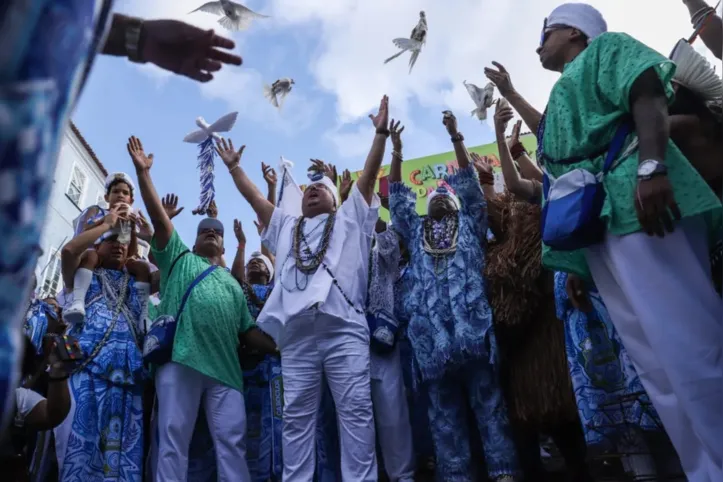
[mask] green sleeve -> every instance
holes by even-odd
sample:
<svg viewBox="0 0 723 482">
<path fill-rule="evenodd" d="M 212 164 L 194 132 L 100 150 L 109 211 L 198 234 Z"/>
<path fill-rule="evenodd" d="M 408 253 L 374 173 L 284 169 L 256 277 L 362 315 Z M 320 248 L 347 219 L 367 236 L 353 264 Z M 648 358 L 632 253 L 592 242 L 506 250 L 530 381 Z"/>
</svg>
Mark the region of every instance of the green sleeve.
<svg viewBox="0 0 723 482">
<path fill-rule="evenodd" d="M 586 69 L 596 73 L 596 81 L 599 91 L 604 98 L 620 109 L 626 112 L 631 112 L 631 107 L 629 103 L 632 86 L 641 74 L 651 68 L 655 69 L 664 87 L 669 103 L 674 99 L 674 93 L 671 82 L 676 70 L 676 65 L 666 57 L 637 40 L 627 34 L 610 32 L 600 36 L 587 47 L 594 50 L 591 55 L 586 56 Z"/>
<path fill-rule="evenodd" d="M 183 252 L 188 250 L 188 248 L 182 240 L 176 230 L 174 230 L 166 246 L 163 250 L 158 250 L 156 246 L 156 238 L 154 237 L 151 241 L 151 250 L 158 268 L 161 272 L 162 280 L 166 279 L 171 266 L 177 257 Z"/>
</svg>

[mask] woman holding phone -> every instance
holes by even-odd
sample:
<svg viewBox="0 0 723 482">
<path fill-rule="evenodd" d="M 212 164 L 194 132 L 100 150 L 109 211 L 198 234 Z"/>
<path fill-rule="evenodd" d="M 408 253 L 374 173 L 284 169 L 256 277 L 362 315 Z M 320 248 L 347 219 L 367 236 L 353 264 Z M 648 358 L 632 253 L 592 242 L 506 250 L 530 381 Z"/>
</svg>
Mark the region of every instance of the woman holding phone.
<svg viewBox="0 0 723 482">
<path fill-rule="evenodd" d="M 55 431 L 60 480 L 71 482 L 101 479 L 131 482 L 140 482 L 142 478 L 143 446 L 143 389 L 147 374 L 143 364 L 141 347 L 144 330 L 142 319 L 142 305 L 148 301 L 137 289 L 134 278 L 126 268 L 135 232 L 129 244 L 124 244 L 115 232 L 121 220 L 127 219 L 128 212 L 114 206 L 108 212 L 101 223 L 81 233 L 66 244 L 61 253 L 62 273 L 66 289 L 72 290 L 75 273 L 79 267 L 83 253 L 90 248 L 96 249 L 100 266 L 93 271 L 90 286 L 85 296 L 85 318 L 82 322 L 69 326 L 68 335 L 78 338 L 84 357 L 73 371 L 69 380 L 71 403 L 70 414 Z M 102 242 L 95 244 L 100 237 Z"/>
</svg>

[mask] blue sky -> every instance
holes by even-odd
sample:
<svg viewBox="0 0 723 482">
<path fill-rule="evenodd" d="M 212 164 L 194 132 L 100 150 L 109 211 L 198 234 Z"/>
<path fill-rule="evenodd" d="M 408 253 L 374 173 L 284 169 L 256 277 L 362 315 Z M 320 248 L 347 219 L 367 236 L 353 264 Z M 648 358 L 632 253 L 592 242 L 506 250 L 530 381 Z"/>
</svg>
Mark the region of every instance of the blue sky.
<svg viewBox="0 0 723 482">
<path fill-rule="evenodd" d="M 361 169 L 374 133 L 367 115 L 375 109 L 383 93 L 390 96 L 391 115 L 405 122 L 405 157 L 409 159 L 450 150 L 449 140 L 441 123 L 441 111 L 450 107 L 458 116 L 469 147 L 493 141 L 490 122 L 481 123 L 469 117 L 472 104 L 461 81 L 485 85 L 482 69 L 495 59 L 508 67 L 516 88 L 541 110 L 556 76 L 541 69 L 534 52 L 542 20 L 558 3 L 550 0 L 499 2 L 488 0 L 398 0 L 394 2 L 378 0 L 254 0 L 245 5 L 272 18 L 256 21 L 248 31 L 232 35 L 244 60 L 243 67 L 226 69 L 212 82 L 202 86 L 184 78 L 167 75 L 152 66 L 138 66 L 117 58 L 99 56 L 72 118 L 109 171 L 134 171 L 125 147 L 127 137 L 135 134 L 156 157 L 152 175 L 160 195 L 176 192 L 186 210 L 174 221 L 184 241 L 192 244 L 200 217 L 190 214 L 198 202 L 197 146 L 181 142 L 184 136 L 195 128 L 195 117 L 202 116 L 210 122 L 231 111 L 239 111 L 239 118 L 230 135 L 236 145 L 247 144 L 242 165 L 262 190 L 266 189 L 259 170 L 262 161 L 275 166 L 281 155 L 295 162 L 295 178 L 303 183 L 309 158 L 321 158 L 342 168 Z M 680 0 L 638 0 L 633 7 L 627 0 L 590 1 L 602 11 L 611 30 L 627 31 L 667 55 L 679 37 L 687 36 L 690 30 L 687 11 Z M 217 164 L 216 193 L 220 219 L 225 223 L 227 261 L 231 263 L 236 245 L 231 226 L 234 218 L 242 220 L 248 240 L 247 252 L 258 248 L 253 212 L 238 193 L 220 160 Z M 116 11 L 146 18 L 177 18 L 226 35 L 211 14 L 189 12 L 204 2 L 189 0 L 117 0 Z M 381 61 L 396 51 L 391 42 L 394 37 L 407 36 L 417 21 L 419 9 L 426 10 L 430 29 L 428 41 L 412 74 L 408 76 L 406 55 L 384 66 Z M 262 85 L 286 76 L 294 78 L 297 84 L 280 112 L 263 99 Z M 656 21 L 642 26 L 639 20 L 656 8 Z M 671 4 L 661 11 L 660 3 Z"/>
</svg>

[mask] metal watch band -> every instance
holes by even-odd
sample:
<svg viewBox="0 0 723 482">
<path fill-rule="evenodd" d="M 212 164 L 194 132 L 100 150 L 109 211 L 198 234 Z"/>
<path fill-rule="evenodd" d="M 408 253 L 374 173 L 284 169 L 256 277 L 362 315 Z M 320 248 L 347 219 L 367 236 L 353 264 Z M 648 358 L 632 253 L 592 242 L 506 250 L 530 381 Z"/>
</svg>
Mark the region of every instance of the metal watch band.
<svg viewBox="0 0 723 482">
<path fill-rule="evenodd" d="M 135 19 L 129 19 L 125 28 L 125 46 L 128 59 L 133 62 L 138 63 L 145 63 L 141 55 L 141 36 L 143 25 L 143 20 L 133 18 Z"/>
</svg>

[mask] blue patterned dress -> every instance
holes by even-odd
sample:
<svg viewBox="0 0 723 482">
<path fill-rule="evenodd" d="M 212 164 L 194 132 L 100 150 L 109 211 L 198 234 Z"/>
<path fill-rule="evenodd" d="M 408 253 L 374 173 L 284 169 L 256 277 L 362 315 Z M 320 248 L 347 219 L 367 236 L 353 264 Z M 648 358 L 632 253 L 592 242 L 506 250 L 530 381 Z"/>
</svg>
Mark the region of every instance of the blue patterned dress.
<svg viewBox="0 0 723 482">
<path fill-rule="evenodd" d="M 457 249 L 451 254 L 436 258 L 424 250 L 424 225 L 416 210 L 416 197 L 413 191 L 402 183 L 392 183 L 390 187 L 390 205 L 393 226 L 408 248 L 410 255 L 410 269 L 414 280 L 407 306 L 411 313 L 407 334 L 417 363 L 419 375 L 428 390 L 430 405 L 428 410 L 439 477 L 448 482 L 466 482 L 472 480 L 472 464 L 467 426 L 467 403 L 472 407 L 482 440 L 489 476 L 493 479 L 503 475 L 515 475 L 520 471 L 499 381 L 496 340 L 492 323 L 492 310 L 487 300 L 485 281 L 483 276 L 487 227 L 486 203 L 474 168 L 467 167 L 448 177 L 447 182 L 456 192 L 462 204 L 458 216 L 458 234 Z"/>
<path fill-rule="evenodd" d="M 572 306 L 565 289 L 568 273 L 556 272 L 555 277 L 555 293 L 558 318 L 564 322 L 565 327 L 566 349 L 575 398 L 588 445 L 608 448 L 614 442 L 613 437 L 620 434 L 626 423 L 647 430 L 660 431 L 662 426 L 620 339 L 598 292 L 591 284 L 588 288 L 594 311 L 588 314 L 581 312 Z M 634 394 L 641 394 L 622 406 L 615 401 Z"/>
<path fill-rule="evenodd" d="M 99 0 L 4 0 L 0 9 L 0 111 L 0 207 L 0 247 L 0 377 L 0 410 L 4 411 L 4 403 L 17 380 L 15 372 L 21 347 L 15 343 L 22 328 L 28 291 L 39 254 L 39 242 L 52 185 L 60 142 L 75 98 L 85 76 L 94 52 L 99 44 L 110 12 L 110 2 Z"/>
<path fill-rule="evenodd" d="M 69 381 L 72 400 L 71 412 L 64 422 L 55 429 L 56 447 L 59 462 L 60 480 L 67 482 L 138 482 L 142 481 L 143 449 L 143 385 L 147 377 L 141 353 L 143 327 L 140 318 L 142 301 L 136 291 L 133 277 L 122 271 L 101 269 L 95 271 L 86 298 L 86 318 L 83 324 L 70 327 L 68 333 L 77 338 L 89 362 L 84 368 L 73 373 Z M 123 291 L 128 292 L 119 310 L 117 301 Z"/>
</svg>

